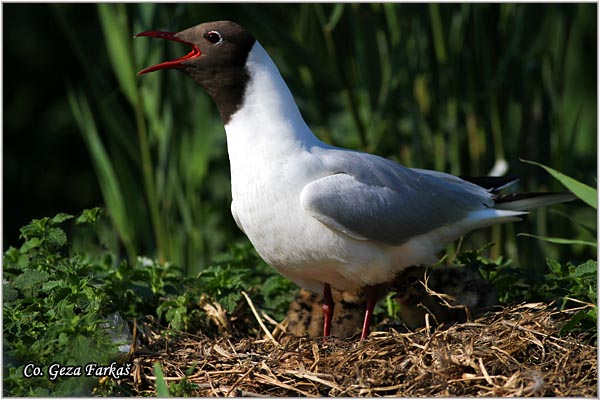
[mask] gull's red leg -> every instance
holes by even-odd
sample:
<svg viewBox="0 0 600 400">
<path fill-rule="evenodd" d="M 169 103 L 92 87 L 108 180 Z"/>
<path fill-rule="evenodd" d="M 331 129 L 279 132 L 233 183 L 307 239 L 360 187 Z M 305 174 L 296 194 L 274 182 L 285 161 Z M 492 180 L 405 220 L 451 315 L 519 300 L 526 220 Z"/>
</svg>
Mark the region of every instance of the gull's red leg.
<svg viewBox="0 0 600 400">
<path fill-rule="evenodd" d="M 363 325 L 361 336 L 361 341 L 365 340 L 369 333 L 371 320 L 373 313 L 374 308 L 377 302 L 378 295 L 377 294 L 377 290 L 373 287 L 369 287 L 366 294 L 367 296 L 367 302 L 365 315 Z"/>
<path fill-rule="evenodd" d="M 330 336 L 331 330 L 331 325 L 333 316 L 334 308 L 334 303 L 330 285 L 326 283 L 324 286 L 323 294 L 324 298 L 323 307 L 322 305 L 324 320 L 324 326 L 323 331 L 324 337 Z"/>
</svg>

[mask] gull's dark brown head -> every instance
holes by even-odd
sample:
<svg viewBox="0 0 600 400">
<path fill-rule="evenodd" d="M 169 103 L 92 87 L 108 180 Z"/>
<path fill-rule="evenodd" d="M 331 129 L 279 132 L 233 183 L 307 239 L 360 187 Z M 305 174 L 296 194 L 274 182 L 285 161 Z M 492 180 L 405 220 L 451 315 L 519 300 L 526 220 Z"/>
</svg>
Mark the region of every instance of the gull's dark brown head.
<svg viewBox="0 0 600 400">
<path fill-rule="evenodd" d="M 165 69 L 177 69 L 187 74 L 204 88 L 216 103 L 226 125 L 231 115 L 240 107 L 249 77 L 245 67 L 248 55 L 256 40 L 250 31 L 231 21 L 215 21 L 201 24 L 177 33 L 160 31 L 147 31 L 139 33 L 134 37 L 144 36 L 163 39 L 181 43 L 188 45 L 191 49 L 188 54 L 176 59 L 160 63 L 141 70 L 138 75 Z"/>
</svg>

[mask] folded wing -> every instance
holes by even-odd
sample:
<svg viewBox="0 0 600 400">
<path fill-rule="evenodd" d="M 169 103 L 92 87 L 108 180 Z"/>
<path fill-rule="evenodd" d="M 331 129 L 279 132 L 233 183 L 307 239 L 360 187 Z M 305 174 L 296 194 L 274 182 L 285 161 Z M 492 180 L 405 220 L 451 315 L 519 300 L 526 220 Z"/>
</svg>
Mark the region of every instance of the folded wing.
<svg viewBox="0 0 600 400">
<path fill-rule="evenodd" d="M 483 210 L 494 207 L 493 195 L 483 188 L 451 175 L 407 168 L 384 158 L 364 153 L 330 149 L 320 155 L 322 162 L 331 174 L 310 183 L 303 188 L 300 198 L 302 206 L 315 218 L 327 226 L 359 240 L 372 240 L 391 245 L 399 245 L 408 241 L 413 237 L 465 219 L 474 211 Z"/>
</svg>

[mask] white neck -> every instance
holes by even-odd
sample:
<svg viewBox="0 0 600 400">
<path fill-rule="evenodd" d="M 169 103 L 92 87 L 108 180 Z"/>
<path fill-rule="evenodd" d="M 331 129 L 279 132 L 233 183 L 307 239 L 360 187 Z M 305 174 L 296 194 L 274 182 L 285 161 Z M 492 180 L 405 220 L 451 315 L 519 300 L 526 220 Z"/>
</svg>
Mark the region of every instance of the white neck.
<svg viewBox="0 0 600 400">
<path fill-rule="evenodd" d="M 233 114 L 229 122 L 225 127 L 227 136 L 230 158 L 235 157 L 239 153 L 244 153 L 253 148 L 260 149 L 261 153 L 277 153 L 293 151 L 294 149 L 323 144 L 314 135 L 304 121 L 290 91 L 280 74 L 276 66 L 262 46 L 256 41 L 249 53 L 246 66 L 250 77 L 241 108 Z"/>
</svg>

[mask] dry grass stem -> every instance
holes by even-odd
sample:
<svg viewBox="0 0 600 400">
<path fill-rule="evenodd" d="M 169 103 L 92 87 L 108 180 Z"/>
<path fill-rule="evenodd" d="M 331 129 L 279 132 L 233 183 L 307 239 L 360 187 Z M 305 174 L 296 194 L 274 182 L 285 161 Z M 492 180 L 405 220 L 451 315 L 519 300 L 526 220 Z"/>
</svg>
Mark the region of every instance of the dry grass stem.
<svg viewBox="0 0 600 400">
<path fill-rule="evenodd" d="M 241 291 L 242 294 L 245 298 L 255 317 L 261 328 L 267 336 L 275 345 L 279 346 L 279 344 L 275 339 L 271 333 L 266 327 L 263 321 L 255 307 L 252 301 L 245 291 Z"/>
<path fill-rule="evenodd" d="M 273 339 L 221 337 L 213 339 L 202 334 L 161 336 L 162 327 L 146 322 L 148 335 L 140 335 L 145 343 L 137 349 L 134 362 L 136 366 L 131 383 L 134 395 L 154 395 L 156 379 L 152 367 L 157 360 L 161 363 L 167 385 L 171 390 L 186 380 L 189 395 L 204 397 L 259 396 L 420 396 L 435 397 L 468 396 L 513 397 L 553 396 L 564 397 L 595 397 L 597 393 L 597 351 L 594 345 L 585 343 L 585 338 L 571 334 L 559 337 L 559 330 L 575 311 L 557 311 L 554 307 L 539 303 L 521 305 L 487 314 L 468 323 L 454 325 L 445 330 L 422 329 L 412 332 L 376 329 L 366 341 L 332 338 L 325 343 L 319 338 L 313 339 L 282 334 L 277 343 Z M 254 315 L 259 322 L 255 332 L 268 336 L 257 310 Z"/>
</svg>

